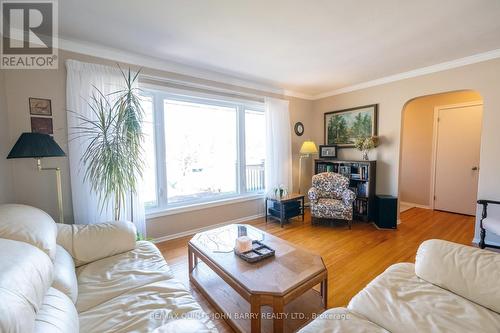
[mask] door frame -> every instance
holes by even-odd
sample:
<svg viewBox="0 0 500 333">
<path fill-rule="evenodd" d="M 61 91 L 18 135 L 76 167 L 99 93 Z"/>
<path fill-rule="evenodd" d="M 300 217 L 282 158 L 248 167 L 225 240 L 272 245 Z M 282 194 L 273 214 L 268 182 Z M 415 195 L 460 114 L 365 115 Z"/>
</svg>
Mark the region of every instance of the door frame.
<svg viewBox="0 0 500 333">
<path fill-rule="evenodd" d="M 431 177 L 429 199 L 430 207 L 433 211 L 435 208 L 435 199 L 434 201 L 435 193 L 436 172 L 437 158 L 437 152 L 438 136 L 439 126 L 438 122 L 439 118 L 439 112 L 440 110 L 457 108 L 473 106 L 483 106 L 483 102 L 481 99 L 477 101 L 460 103 L 455 104 L 443 105 L 435 106 L 433 113 L 433 122 L 432 141 L 431 164 Z M 478 173 L 481 172 L 479 168 Z M 481 130 L 482 133 L 482 127 Z"/>
</svg>

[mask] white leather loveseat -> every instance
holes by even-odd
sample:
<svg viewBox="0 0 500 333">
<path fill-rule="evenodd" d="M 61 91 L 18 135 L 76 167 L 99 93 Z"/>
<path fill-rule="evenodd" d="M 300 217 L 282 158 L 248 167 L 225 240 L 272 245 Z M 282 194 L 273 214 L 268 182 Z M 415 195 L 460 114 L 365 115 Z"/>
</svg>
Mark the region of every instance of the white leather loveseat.
<svg viewBox="0 0 500 333">
<path fill-rule="evenodd" d="M 121 222 L 92 225 L 60 225 L 55 223 L 49 215 L 38 209 L 22 205 L 1 205 L 0 210 L 0 332 L 38 333 L 109 332 L 216 332 L 215 328 L 201 308 L 181 283 L 172 278 L 172 274 L 158 249 L 150 242 L 136 241 L 136 233 L 134 225 L 128 222 Z"/>
<path fill-rule="evenodd" d="M 336 332 L 390 332 L 394 333 L 427 332 L 484 332 L 500 333 L 500 254 L 441 240 L 429 240 L 422 243 L 417 252 L 415 264 L 401 263 L 390 266 L 387 270 L 372 281 L 349 302 L 347 308 L 337 308 L 328 310 L 300 331 L 301 333 Z"/>
</svg>

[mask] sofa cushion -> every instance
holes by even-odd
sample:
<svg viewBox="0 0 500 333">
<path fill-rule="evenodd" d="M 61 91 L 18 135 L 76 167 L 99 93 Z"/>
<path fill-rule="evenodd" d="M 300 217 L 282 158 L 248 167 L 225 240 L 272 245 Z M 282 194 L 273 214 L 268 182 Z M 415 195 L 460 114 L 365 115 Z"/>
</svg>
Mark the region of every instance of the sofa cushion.
<svg viewBox="0 0 500 333">
<path fill-rule="evenodd" d="M 487 230 L 492 232 L 497 235 L 500 235 L 500 219 L 496 218 L 492 218 L 488 217 L 483 220 L 483 228 Z"/>
<path fill-rule="evenodd" d="M 158 281 L 167 280 L 172 278 L 169 268 L 160 252 L 152 243 L 145 241 L 138 241 L 135 250 L 102 259 L 80 267 L 76 268 L 79 290 L 78 299 L 76 305 L 79 312 L 85 311 L 97 305 L 112 299 L 135 288 L 150 284 Z"/>
<path fill-rule="evenodd" d="M 343 201 L 335 199 L 322 198 L 321 197 L 316 205 L 318 208 L 316 209 L 320 209 L 324 207 L 324 209 L 335 211 L 341 211 L 345 209 L 345 205 L 344 205 Z"/>
<path fill-rule="evenodd" d="M 142 332 L 149 332 L 173 321 L 188 319 L 200 320 L 210 331 L 215 331 L 207 315 L 182 284 L 173 278 L 166 280 L 158 281 L 139 287 L 133 288 L 118 296 L 95 306 L 86 311 L 79 313 L 81 332 L 96 333 L 111 332 L 115 333 Z"/>
<path fill-rule="evenodd" d="M 178 332 L 187 333 L 198 333 L 217 332 L 212 325 L 207 326 L 205 322 L 197 319 L 180 319 L 178 320 L 174 320 L 155 329 L 152 333 L 180 333 Z"/>
<path fill-rule="evenodd" d="M 78 314 L 74 305 L 70 298 L 55 288 L 50 288 L 46 294 L 41 307 L 37 314 L 35 322 L 34 333 L 74 333 L 79 332 L 79 323 Z"/>
<path fill-rule="evenodd" d="M 500 325 L 500 318 L 499 314 L 419 278 L 415 274 L 415 265 L 407 263 L 393 265 L 372 281 L 350 301 L 348 307 L 350 311 L 361 315 L 380 326 L 394 333 L 400 332 L 404 333 L 413 332 L 497 332 Z"/>
<path fill-rule="evenodd" d="M 314 217 L 323 218 L 343 218 L 350 219 L 350 212 L 352 211 L 350 206 L 345 206 L 342 200 L 323 198 L 319 198 L 316 204 L 311 204 L 311 213 Z"/>
<path fill-rule="evenodd" d="M 135 250 L 99 260 L 77 268 L 77 274 L 79 285 L 79 294 L 77 304 L 82 332 L 148 332 L 178 319 L 194 319 L 199 321 L 211 331 L 213 327 L 207 316 L 182 284 L 174 279 L 166 263 L 158 249 L 150 242 L 138 241 Z M 189 326 L 191 322 L 185 322 Z"/>
<path fill-rule="evenodd" d="M 7 204 L 5 205 L 0 205 L 0 238 L 8 239 L 25 242 L 38 248 L 47 254 L 54 261 L 56 250 L 56 246 L 57 228 L 55 223 L 49 215 L 40 209 L 24 205 L 14 204 Z"/>
<path fill-rule="evenodd" d="M 51 260 L 44 252 L 33 246 L 23 242 L 0 238 L 0 332 L 31 332 L 33 328 L 36 313 L 39 309 L 42 303 L 45 294 L 52 282 L 53 274 L 53 265 Z"/>
<path fill-rule="evenodd" d="M 472 247 L 441 240 L 429 240 L 422 243 L 417 251 L 415 272 L 417 276 L 431 283 L 451 291 L 472 301 L 482 305 L 490 309 L 500 313 L 500 254 L 493 252 Z"/>
<path fill-rule="evenodd" d="M 352 333 L 389 333 L 388 331 L 364 318 L 361 316 L 351 312 L 345 308 L 333 308 L 324 312 L 317 317 L 310 323 L 298 331 L 298 333 L 343 333 L 347 332 Z"/>
<path fill-rule="evenodd" d="M 135 248 L 136 242 L 136 229 L 133 223 L 124 221 L 113 222 L 88 225 L 71 225 L 57 224 L 58 233 L 57 234 L 57 243 L 62 246 L 70 253 L 74 260 L 77 267 L 100 259 L 129 251 Z"/>
<path fill-rule="evenodd" d="M 56 256 L 54 262 L 54 278 L 52 286 L 66 295 L 75 303 L 77 299 L 78 293 L 78 287 L 76 275 L 74 262 L 71 256 L 64 248 L 57 244 Z"/>
</svg>

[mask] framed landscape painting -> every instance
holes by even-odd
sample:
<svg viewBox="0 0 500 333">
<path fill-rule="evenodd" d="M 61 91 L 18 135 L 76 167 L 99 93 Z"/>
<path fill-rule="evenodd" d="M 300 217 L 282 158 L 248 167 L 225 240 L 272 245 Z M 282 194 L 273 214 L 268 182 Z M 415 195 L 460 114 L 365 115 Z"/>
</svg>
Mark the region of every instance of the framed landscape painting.
<svg viewBox="0 0 500 333">
<path fill-rule="evenodd" d="M 336 145 L 339 147 L 354 147 L 354 142 L 356 138 L 373 136 L 377 135 L 377 122 L 378 104 L 376 104 L 329 112 L 324 114 L 324 127 L 325 145 Z"/>
</svg>

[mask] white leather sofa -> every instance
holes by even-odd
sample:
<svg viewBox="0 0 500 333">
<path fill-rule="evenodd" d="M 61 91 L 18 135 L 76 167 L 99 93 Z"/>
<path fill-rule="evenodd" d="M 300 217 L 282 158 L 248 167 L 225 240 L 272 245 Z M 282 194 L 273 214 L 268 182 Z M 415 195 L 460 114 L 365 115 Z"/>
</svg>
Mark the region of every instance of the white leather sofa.
<svg viewBox="0 0 500 333">
<path fill-rule="evenodd" d="M 136 231 L 134 225 L 128 222 L 121 222 L 92 225 L 57 225 L 49 215 L 38 209 L 22 205 L 1 205 L 0 210 L 0 332 L 38 333 L 109 332 L 216 332 L 213 324 L 183 285 L 174 279 L 159 250 L 150 242 L 136 240 Z"/>
<path fill-rule="evenodd" d="M 335 332 L 390 332 L 394 333 L 427 332 L 491 332 L 500 333 L 500 254 L 441 240 L 429 240 L 421 243 L 416 256 L 416 264 L 401 263 L 390 266 L 387 270 L 372 281 L 349 302 L 347 308 L 336 308 L 328 310 L 299 331 L 302 333 Z"/>
</svg>

